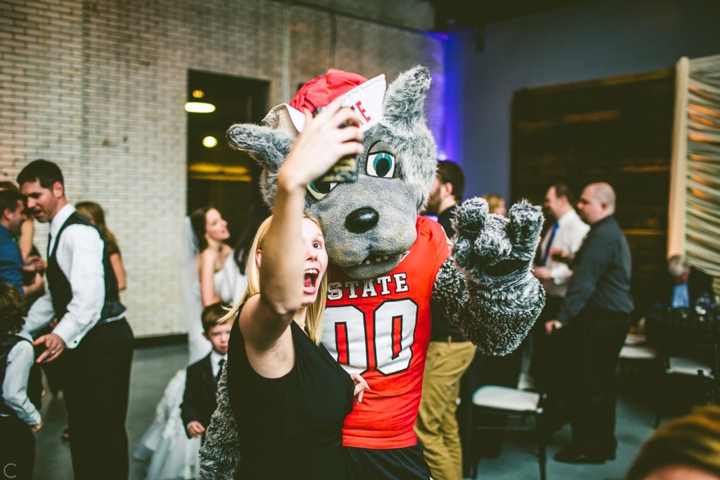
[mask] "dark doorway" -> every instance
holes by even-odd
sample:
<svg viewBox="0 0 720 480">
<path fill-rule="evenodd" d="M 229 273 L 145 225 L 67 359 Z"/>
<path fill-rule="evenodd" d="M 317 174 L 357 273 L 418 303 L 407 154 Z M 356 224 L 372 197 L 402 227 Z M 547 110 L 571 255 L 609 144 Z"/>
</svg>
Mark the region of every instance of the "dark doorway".
<svg viewBox="0 0 720 480">
<path fill-rule="evenodd" d="M 188 123 L 187 153 L 188 157 L 187 212 L 209 205 L 218 209 L 227 222 L 231 237 L 228 243 L 234 245 L 248 222 L 249 214 L 254 203 L 260 202 L 257 180 L 260 170 L 252 159 L 246 153 L 230 148 L 225 138 L 226 131 L 233 123 L 259 123 L 267 112 L 267 97 L 270 82 L 192 70 L 188 70 L 188 102 L 199 102 L 215 105 L 213 113 L 187 113 Z"/>
</svg>

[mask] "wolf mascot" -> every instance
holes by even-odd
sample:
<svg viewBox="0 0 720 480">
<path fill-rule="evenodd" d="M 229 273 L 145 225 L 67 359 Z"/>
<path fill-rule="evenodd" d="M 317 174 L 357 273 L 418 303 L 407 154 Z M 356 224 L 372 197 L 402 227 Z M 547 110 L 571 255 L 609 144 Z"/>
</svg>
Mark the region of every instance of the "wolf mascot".
<svg viewBox="0 0 720 480">
<path fill-rule="evenodd" d="M 315 110 L 342 94 L 362 99 L 350 102 L 367 123 L 363 125 L 365 153 L 357 158 L 358 179 L 351 183 L 310 184 L 304 210 L 321 224 L 330 261 L 323 345 L 349 373 L 361 373 L 371 388 L 345 421 L 343 444 L 357 451 L 396 451 L 425 469 L 413 430 L 421 395 L 422 378 L 431 329 L 430 302 L 437 302 L 466 337 L 487 354 L 503 355 L 515 350 L 543 308 L 545 293 L 531 273 L 531 264 L 539 239 L 542 220 L 540 209 L 523 201 L 511 207 L 509 219 L 489 214 L 485 200 L 470 199 L 458 207 L 455 222 L 457 236 L 452 247 L 438 223 L 418 215 L 426 202 L 436 169 L 436 147 L 423 115 L 424 96 L 432 81 L 429 71 L 421 66 L 401 74 L 386 90 L 383 76 L 368 81 L 357 75 L 333 71 L 306 84 L 291 103 L 273 108 L 261 125 L 233 125 L 227 133 L 230 144 L 247 152 L 264 167 L 261 182 L 265 200 L 272 206 L 277 173 L 302 125 L 302 109 Z M 218 391 L 219 403 L 203 446 L 201 479 L 232 479 L 241 456 L 223 373 Z M 391 478 L 416 478 L 417 465 L 384 474 Z M 353 473 L 357 478 L 381 478 L 382 474 L 353 464 Z"/>
</svg>

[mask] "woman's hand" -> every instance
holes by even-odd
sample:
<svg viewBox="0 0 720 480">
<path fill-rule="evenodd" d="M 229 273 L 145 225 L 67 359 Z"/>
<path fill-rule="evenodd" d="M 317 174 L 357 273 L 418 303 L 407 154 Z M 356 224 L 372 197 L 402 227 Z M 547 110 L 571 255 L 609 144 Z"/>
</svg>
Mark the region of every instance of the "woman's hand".
<svg viewBox="0 0 720 480">
<path fill-rule="evenodd" d="M 340 107 L 346 96 L 340 96 L 313 118 L 310 112 L 305 111 L 305 125 L 302 132 L 298 136 L 288 156 L 281 167 L 279 175 L 288 181 L 296 182 L 298 186 L 303 188 L 324 174 L 336 163 L 342 158 L 361 154 L 364 150 L 362 143 L 363 136 L 358 127 L 360 119 L 357 113 L 351 108 Z"/>
<path fill-rule="evenodd" d="M 361 375 L 357 374 L 350 374 L 351 378 L 355 384 L 354 392 L 354 396 L 357 402 L 361 403 L 362 401 L 364 390 L 370 390 L 370 388 L 365 380 Z"/>
</svg>

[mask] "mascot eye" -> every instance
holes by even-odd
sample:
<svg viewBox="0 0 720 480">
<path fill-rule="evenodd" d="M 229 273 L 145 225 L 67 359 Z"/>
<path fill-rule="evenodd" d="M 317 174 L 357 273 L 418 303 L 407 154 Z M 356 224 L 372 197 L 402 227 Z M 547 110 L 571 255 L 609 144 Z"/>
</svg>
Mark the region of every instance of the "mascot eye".
<svg viewBox="0 0 720 480">
<path fill-rule="evenodd" d="M 394 156 L 386 152 L 381 152 L 377 153 L 371 153 L 368 157 L 366 165 L 367 175 L 384 178 L 392 178 L 393 176 L 395 167 Z"/>
<path fill-rule="evenodd" d="M 310 193 L 316 200 L 320 200 L 326 196 L 338 183 L 332 182 L 321 182 L 317 181 L 309 184 L 307 189 Z"/>
</svg>

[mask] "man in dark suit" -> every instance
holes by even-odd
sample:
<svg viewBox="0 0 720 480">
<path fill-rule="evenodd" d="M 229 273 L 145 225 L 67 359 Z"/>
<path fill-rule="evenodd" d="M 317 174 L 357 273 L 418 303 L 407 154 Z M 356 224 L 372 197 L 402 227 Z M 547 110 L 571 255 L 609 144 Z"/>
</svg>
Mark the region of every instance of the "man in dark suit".
<svg viewBox="0 0 720 480">
<path fill-rule="evenodd" d="M 232 306 L 220 303 L 216 303 L 205 308 L 202 313 L 203 335 L 212 343 L 212 351 L 206 357 L 187 367 L 186 385 L 181 410 L 181 414 L 188 438 L 202 436 L 210 422 L 211 417 L 217 406 L 216 397 L 217 382 L 221 369 L 227 358 L 228 343 L 232 324 L 232 319 L 221 320 Z"/>
<path fill-rule="evenodd" d="M 705 295 L 712 301 L 714 297 L 713 286 L 713 277 L 707 274 L 701 270 L 690 266 L 686 257 L 682 255 L 674 255 L 668 261 L 668 266 L 669 280 L 667 283 L 665 299 L 663 303 L 665 306 L 673 308 L 690 308 L 694 307 L 698 299 Z"/>
</svg>

